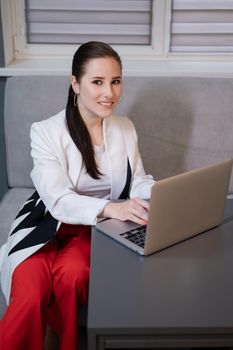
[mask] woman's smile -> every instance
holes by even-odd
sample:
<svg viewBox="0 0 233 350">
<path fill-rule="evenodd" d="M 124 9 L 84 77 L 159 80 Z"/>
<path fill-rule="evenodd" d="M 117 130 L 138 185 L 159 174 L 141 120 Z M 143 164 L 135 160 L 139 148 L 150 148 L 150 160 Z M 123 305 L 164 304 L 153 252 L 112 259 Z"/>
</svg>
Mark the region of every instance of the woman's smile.
<svg viewBox="0 0 233 350">
<path fill-rule="evenodd" d="M 102 106 L 108 108 L 113 108 L 111 107 L 115 104 L 114 103 L 113 101 L 99 101 L 101 102 L 97 102 Z"/>
</svg>

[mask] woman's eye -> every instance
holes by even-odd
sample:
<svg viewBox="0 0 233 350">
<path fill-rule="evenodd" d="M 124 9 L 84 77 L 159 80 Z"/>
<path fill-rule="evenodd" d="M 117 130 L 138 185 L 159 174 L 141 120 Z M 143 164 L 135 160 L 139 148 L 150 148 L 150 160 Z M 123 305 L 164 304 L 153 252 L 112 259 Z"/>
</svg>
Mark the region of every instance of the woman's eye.
<svg viewBox="0 0 233 350">
<path fill-rule="evenodd" d="M 101 85 L 102 83 L 102 81 L 100 80 L 94 80 L 92 83 L 96 85 Z"/>
<path fill-rule="evenodd" d="M 117 85 L 121 83 L 121 80 L 119 79 L 115 79 L 117 80 L 113 80 L 112 83 L 113 85 Z"/>
</svg>

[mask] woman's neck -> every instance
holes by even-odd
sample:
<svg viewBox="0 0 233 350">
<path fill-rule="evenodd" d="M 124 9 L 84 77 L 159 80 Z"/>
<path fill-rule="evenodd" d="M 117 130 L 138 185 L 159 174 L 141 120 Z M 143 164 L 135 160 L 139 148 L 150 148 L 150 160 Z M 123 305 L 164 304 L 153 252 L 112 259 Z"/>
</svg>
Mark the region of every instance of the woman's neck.
<svg viewBox="0 0 233 350">
<path fill-rule="evenodd" d="M 84 120 L 85 123 L 91 138 L 93 144 L 96 145 L 101 145 L 103 142 L 103 118 L 92 118 L 95 120 L 87 120 L 89 121 Z"/>
<path fill-rule="evenodd" d="M 96 145 L 101 145 L 103 142 L 103 131 L 102 133 L 103 118 L 99 116 L 89 114 L 87 111 L 80 102 L 78 99 L 78 108 L 81 116 L 87 128 L 91 138 L 93 144 Z"/>
</svg>

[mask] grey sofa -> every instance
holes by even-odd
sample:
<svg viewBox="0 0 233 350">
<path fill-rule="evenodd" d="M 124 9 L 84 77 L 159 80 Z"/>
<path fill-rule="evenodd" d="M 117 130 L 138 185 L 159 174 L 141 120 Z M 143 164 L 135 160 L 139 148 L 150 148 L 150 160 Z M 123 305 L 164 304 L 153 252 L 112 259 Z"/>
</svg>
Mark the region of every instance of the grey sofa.
<svg viewBox="0 0 233 350">
<path fill-rule="evenodd" d="M 138 132 L 139 144 L 146 171 L 158 179 L 166 177 L 214 162 L 233 157 L 233 79 L 227 78 L 216 78 L 144 77 L 125 77 L 124 82 L 124 93 L 117 111 L 118 114 L 127 115 L 132 119 Z M 44 77 L 31 76 L 27 77 L 8 77 L 5 92 L 5 134 L 8 184 L 9 188 L 0 204 L 0 245 L 5 242 L 12 221 L 23 203 L 33 191 L 30 176 L 32 165 L 30 154 L 30 146 L 29 133 L 32 122 L 47 118 L 65 107 L 69 83 L 68 77 L 42 76 Z M 0 317 L 2 316 L 6 306 L 2 294 L 0 300 Z M 233 193 L 233 176 L 230 183 L 229 193 Z"/>
</svg>

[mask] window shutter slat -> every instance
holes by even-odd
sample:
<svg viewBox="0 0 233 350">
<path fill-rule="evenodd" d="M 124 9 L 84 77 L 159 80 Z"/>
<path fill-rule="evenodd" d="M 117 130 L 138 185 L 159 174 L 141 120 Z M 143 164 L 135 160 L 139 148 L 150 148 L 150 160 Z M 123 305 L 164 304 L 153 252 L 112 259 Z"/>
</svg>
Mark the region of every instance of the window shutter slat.
<svg viewBox="0 0 233 350">
<path fill-rule="evenodd" d="M 120 10 L 121 11 L 132 11 L 132 9 L 135 11 L 151 11 L 151 1 L 149 0 L 89 0 L 31 0 L 27 0 L 26 7 L 32 9 L 39 10 L 39 9 L 47 11 L 48 10 L 77 10 L 84 11 L 82 10 L 97 11 L 104 11 L 109 8 L 114 11 Z"/>
<path fill-rule="evenodd" d="M 194 34 L 192 33 L 204 34 L 208 33 L 209 34 L 214 34 L 214 33 L 218 34 L 225 33 L 225 34 L 229 33 L 233 33 L 233 23 L 177 23 L 172 25 L 172 32 L 175 34 Z"/>
<path fill-rule="evenodd" d="M 233 9 L 233 5 L 232 0 L 173 0 L 173 9 L 176 10 L 186 10 L 190 9 L 195 10 L 197 9 L 202 10 L 219 10 L 224 9 L 228 10 L 229 9 Z"/>
<path fill-rule="evenodd" d="M 150 12 L 143 12 L 139 17 L 137 12 L 124 12 L 114 11 L 114 13 L 110 11 L 100 12 L 97 17 L 95 12 L 82 11 L 78 12 L 70 11 L 30 11 L 28 14 L 28 24 L 41 23 L 72 23 L 83 24 L 88 23 L 103 24 L 101 23 L 110 24 L 118 23 L 127 24 L 146 24 L 150 23 Z"/>
</svg>

